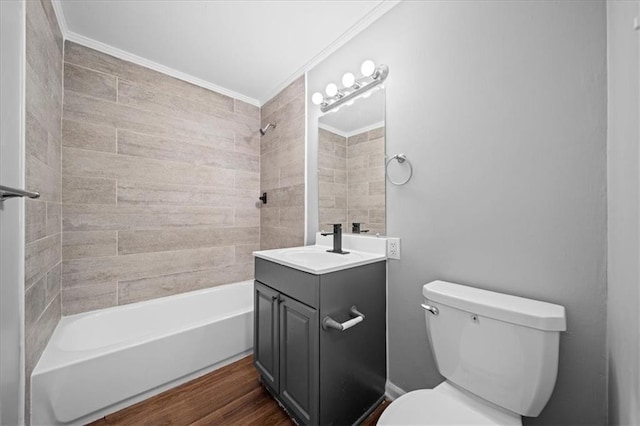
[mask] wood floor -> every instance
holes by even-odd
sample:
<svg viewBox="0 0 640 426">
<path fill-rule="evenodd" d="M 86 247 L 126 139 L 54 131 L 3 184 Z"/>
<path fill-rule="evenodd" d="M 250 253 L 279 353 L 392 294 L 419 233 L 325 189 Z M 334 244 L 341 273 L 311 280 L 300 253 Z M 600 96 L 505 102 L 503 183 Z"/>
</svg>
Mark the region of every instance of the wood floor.
<svg viewBox="0 0 640 426">
<path fill-rule="evenodd" d="M 187 383 L 100 419 L 90 424 L 95 426 L 114 425 L 238 425 L 291 426 L 295 425 L 277 403 L 258 381 L 258 374 L 252 364 L 252 357 L 248 356 L 234 363 Z M 389 402 L 385 401 L 361 424 L 365 426 L 374 426 Z"/>
</svg>

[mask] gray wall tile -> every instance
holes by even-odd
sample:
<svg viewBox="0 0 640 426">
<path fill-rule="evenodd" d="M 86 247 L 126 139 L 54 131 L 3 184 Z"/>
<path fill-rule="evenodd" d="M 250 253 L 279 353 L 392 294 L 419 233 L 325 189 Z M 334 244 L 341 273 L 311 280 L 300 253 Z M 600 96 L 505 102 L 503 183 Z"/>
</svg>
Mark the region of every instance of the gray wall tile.
<svg viewBox="0 0 640 426">
<path fill-rule="evenodd" d="M 70 64 L 65 62 L 64 71 L 64 89 L 115 102 L 117 97 L 117 78 L 113 76 Z"/>
<path fill-rule="evenodd" d="M 62 235 L 62 256 L 63 260 L 68 260 L 92 257 L 114 256 L 117 255 L 118 235 L 118 231 L 75 231 L 65 231 Z"/>
</svg>

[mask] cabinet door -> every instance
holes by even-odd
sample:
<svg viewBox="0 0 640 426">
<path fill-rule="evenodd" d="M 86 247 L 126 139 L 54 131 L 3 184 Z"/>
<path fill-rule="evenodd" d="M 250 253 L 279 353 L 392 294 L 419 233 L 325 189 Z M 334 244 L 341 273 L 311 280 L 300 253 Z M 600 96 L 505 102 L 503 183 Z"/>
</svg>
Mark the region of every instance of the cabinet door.
<svg viewBox="0 0 640 426">
<path fill-rule="evenodd" d="M 319 389 L 318 338 L 319 340 L 318 315 L 316 310 L 288 297 L 282 295 L 280 306 L 280 396 L 291 411 L 305 424 L 316 424 L 318 419 Z"/>
<path fill-rule="evenodd" d="M 275 392 L 279 392 L 279 352 L 278 329 L 278 315 L 279 293 L 255 280 L 254 293 L 254 363 L 256 367 L 261 374 L 266 384 L 273 388 Z"/>
</svg>

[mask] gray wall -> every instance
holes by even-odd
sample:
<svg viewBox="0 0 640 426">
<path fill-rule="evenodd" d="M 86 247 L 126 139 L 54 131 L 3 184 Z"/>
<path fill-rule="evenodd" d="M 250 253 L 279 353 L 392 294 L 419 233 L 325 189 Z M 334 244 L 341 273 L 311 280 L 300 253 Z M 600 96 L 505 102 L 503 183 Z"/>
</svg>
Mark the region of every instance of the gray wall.
<svg viewBox="0 0 640 426">
<path fill-rule="evenodd" d="M 639 326 L 640 316 L 638 312 L 640 272 L 638 263 L 640 258 L 639 241 L 639 210 L 640 176 L 639 172 L 640 108 L 640 57 L 639 32 L 632 29 L 633 18 L 640 15 L 640 1 L 613 1 L 607 3 L 608 71 L 608 149 L 607 153 L 608 237 L 608 355 L 609 422 L 613 425 L 640 425 L 640 401 Z"/>
<path fill-rule="evenodd" d="M 61 214 L 61 140 L 63 39 L 50 0 L 26 1 L 25 142 L 26 157 L 25 166 L 25 186 L 31 190 L 40 192 L 39 199 L 25 199 L 25 331 L 26 347 L 25 351 L 26 385 L 26 423 L 28 424 L 30 376 L 61 315 Z"/>
<path fill-rule="evenodd" d="M 387 155 L 405 152 L 416 169 L 412 181 L 403 187 L 387 186 L 387 234 L 402 237 L 402 260 L 389 262 L 388 302 L 389 332 L 389 380 L 406 390 L 436 386 L 441 380 L 433 362 L 425 333 L 424 314 L 419 305 L 422 285 L 437 278 L 565 305 L 569 331 L 561 336 L 559 375 L 553 396 L 540 417 L 525 420 L 525 424 L 604 424 L 606 420 L 606 364 L 605 360 L 606 288 L 606 123 L 605 2 L 596 1 L 546 2 L 402 2 L 308 74 L 308 93 L 322 90 L 329 81 L 339 81 L 345 70 L 355 71 L 366 57 L 390 66 L 387 88 Z M 309 105 L 308 139 L 313 150 L 317 108 Z M 309 162 L 310 183 L 315 171 Z"/>
<path fill-rule="evenodd" d="M 65 315 L 139 301 L 253 278 L 253 251 L 259 248 L 260 211 L 257 202 L 260 174 L 259 108 L 134 64 L 67 41 L 65 47 L 62 185 L 63 221 L 62 256 L 62 308 Z"/>
</svg>

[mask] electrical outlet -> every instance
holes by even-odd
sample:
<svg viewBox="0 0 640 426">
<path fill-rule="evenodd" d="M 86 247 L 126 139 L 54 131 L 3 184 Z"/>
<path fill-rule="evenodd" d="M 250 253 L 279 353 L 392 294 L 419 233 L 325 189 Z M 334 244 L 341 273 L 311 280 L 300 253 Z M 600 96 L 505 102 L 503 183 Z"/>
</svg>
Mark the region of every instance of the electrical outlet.
<svg viewBox="0 0 640 426">
<path fill-rule="evenodd" d="M 399 260 L 400 259 L 401 249 L 400 242 L 400 238 L 388 238 L 387 241 L 387 257 L 390 259 L 395 259 Z"/>
</svg>

